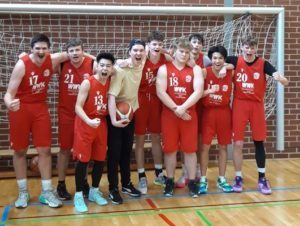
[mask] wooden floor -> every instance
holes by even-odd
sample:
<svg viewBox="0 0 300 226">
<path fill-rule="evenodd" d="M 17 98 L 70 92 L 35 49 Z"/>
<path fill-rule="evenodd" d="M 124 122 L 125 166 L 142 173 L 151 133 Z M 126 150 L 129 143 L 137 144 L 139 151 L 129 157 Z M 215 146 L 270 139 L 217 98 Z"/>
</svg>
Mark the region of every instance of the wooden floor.
<svg viewBox="0 0 300 226">
<path fill-rule="evenodd" d="M 153 172 L 148 172 L 149 190 L 148 195 L 137 199 L 130 198 L 124 194 L 124 205 L 114 205 L 110 203 L 106 206 L 100 207 L 93 203 L 88 203 L 89 210 L 88 214 L 79 214 L 75 212 L 71 201 L 65 202 L 63 207 L 58 209 L 52 209 L 39 203 L 37 199 L 41 187 L 38 178 L 29 178 L 29 184 L 31 199 L 30 205 L 25 209 L 16 209 L 13 205 L 17 192 L 15 179 L 1 179 L 0 184 L 0 201 L 1 225 L 7 225 L 46 226 L 81 225 L 149 225 L 215 225 L 219 226 L 232 225 L 278 226 L 289 225 L 293 226 L 300 225 L 300 175 L 299 171 L 300 159 L 292 160 L 267 160 L 267 174 L 273 189 L 272 195 L 263 195 L 256 191 L 257 181 L 257 173 L 254 161 L 244 161 L 243 171 L 245 186 L 245 191 L 239 194 L 235 193 L 225 194 L 216 189 L 217 166 L 213 163 L 208 170 L 209 193 L 196 198 L 189 197 L 186 189 L 175 189 L 175 196 L 171 198 L 165 198 L 162 194 L 162 188 L 153 184 Z M 107 181 L 105 174 L 99 187 L 107 198 Z M 227 178 L 232 181 L 234 174 L 232 163 L 228 163 Z M 74 177 L 68 176 L 67 181 L 70 192 L 74 192 Z M 132 172 L 132 180 L 136 183 L 137 173 Z M 53 178 L 53 184 L 57 184 L 57 178 Z M 181 171 L 177 169 L 177 177 Z"/>
</svg>

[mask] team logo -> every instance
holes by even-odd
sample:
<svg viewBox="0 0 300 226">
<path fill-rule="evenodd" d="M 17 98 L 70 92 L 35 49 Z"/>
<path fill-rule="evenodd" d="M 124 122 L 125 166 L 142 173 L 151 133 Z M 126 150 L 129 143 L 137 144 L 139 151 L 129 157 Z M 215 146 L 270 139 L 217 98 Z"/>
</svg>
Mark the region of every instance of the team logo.
<svg viewBox="0 0 300 226">
<path fill-rule="evenodd" d="M 222 91 L 225 92 L 229 91 L 228 90 L 228 85 L 223 85 L 222 87 Z"/>
<path fill-rule="evenodd" d="M 254 78 L 254 79 L 258 80 L 260 77 L 260 73 L 256 72 L 253 74 Z"/>
<path fill-rule="evenodd" d="M 191 75 L 187 75 L 185 79 L 187 83 L 190 83 L 192 80 L 192 76 Z"/>
<path fill-rule="evenodd" d="M 89 73 L 85 73 L 84 75 L 83 73 L 83 79 L 86 79 L 90 77 L 90 74 Z"/>
<path fill-rule="evenodd" d="M 50 71 L 51 70 L 48 69 L 44 70 L 43 75 L 44 77 L 48 77 L 50 75 Z"/>
</svg>

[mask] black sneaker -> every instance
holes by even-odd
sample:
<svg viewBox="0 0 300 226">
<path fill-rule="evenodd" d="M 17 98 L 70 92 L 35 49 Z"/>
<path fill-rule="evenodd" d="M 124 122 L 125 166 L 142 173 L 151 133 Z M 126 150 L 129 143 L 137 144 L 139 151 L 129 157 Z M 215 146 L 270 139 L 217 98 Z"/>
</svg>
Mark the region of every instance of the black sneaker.
<svg viewBox="0 0 300 226">
<path fill-rule="evenodd" d="M 139 197 L 141 196 L 141 192 L 135 188 L 131 182 L 126 186 L 122 186 L 122 193 L 124 193 L 134 197 Z"/>
<path fill-rule="evenodd" d="M 61 200 L 71 200 L 72 197 L 70 193 L 67 191 L 66 186 L 64 183 L 59 183 L 57 186 L 57 190 L 58 198 Z"/>
<path fill-rule="evenodd" d="M 90 187 L 89 186 L 88 182 L 85 180 L 83 187 L 83 196 L 84 198 L 88 198 L 89 194 Z"/>
<path fill-rule="evenodd" d="M 122 197 L 121 197 L 118 189 L 116 188 L 109 191 L 109 197 L 111 200 L 113 204 L 117 204 L 118 205 L 123 203 L 123 201 Z"/>
<path fill-rule="evenodd" d="M 198 197 L 198 191 L 199 189 L 197 184 L 195 180 L 189 180 L 188 186 L 189 190 L 189 195 L 194 198 Z"/>
<path fill-rule="evenodd" d="M 166 180 L 164 192 L 164 195 L 168 197 L 172 197 L 174 193 L 174 179 L 172 178 L 167 178 Z"/>
</svg>

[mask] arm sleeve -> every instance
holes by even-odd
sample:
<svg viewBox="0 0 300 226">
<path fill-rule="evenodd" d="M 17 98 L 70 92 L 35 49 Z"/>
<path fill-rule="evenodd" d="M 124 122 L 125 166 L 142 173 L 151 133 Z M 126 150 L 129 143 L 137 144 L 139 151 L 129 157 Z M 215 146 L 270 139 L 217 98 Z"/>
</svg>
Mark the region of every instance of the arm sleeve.
<svg viewBox="0 0 300 226">
<path fill-rule="evenodd" d="M 264 63 L 264 73 L 270 76 L 272 76 L 275 71 L 276 73 L 276 69 L 275 68 L 270 62 L 266 61 Z"/>
<path fill-rule="evenodd" d="M 122 86 L 123 74 L 119 71 L 122 70 L 118 67 L 116 67 L 116 75 L 112 76 L 110 86 L 108 93 L 114 96 L 118 96 L 120 92 Z"/>
<path fill-rule="evenodd" d="M 235 69 L 237 64 L 238 58 L 237 56 L 236 56 L 228 56 L 226 59 L 226 63 L 232 64 L 234 67 Z"/>
</svg>

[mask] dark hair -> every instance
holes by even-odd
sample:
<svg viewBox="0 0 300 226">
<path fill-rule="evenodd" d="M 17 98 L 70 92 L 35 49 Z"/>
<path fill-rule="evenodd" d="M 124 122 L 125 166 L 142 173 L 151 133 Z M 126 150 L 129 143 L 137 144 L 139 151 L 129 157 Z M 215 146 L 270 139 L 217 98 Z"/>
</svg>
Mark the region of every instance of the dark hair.
<svg viewBox="0 0 300 226">
<path fill-rule="evenodd" d="M 128 50 L 130 51 L 134 45 L 140 45 L 144 46 L 145 49 L 145 42 L 143 40 L 139 39 L 133 38 L 130 42 L 128 46 Z"/>
<path fill-rule="evenodd" d="M 67 52 L 69 48 L 77 46 L 81 46 L 81 47 L 83 51 L 83 43 L 80 38 L 71 38 L 66 44 L 66 50 Z"/>
<path fill-rule="evenodd" d="M 215 53 L 216 52 L 221 54 L 224 58 L 225 60 L 227 57 L 227 53 L 228 55 L 226 48 L 224 46 L 218 45 L 216 46 L 212 46 L 208 51 L 208 56 L 211 60 L 212 58 L 213 53 Z"/>
<path fill-rule="evenodd" d="M 162 32 L 158 31 L 153 31 L 149 33 L 147 40 L 148 43 L 149 41 L 149 43 L 154 40 L 163 42 L 164 40 L 164 34 Z"/>
<path fill-rule="evenodd" d="M 37 33 L 39 34 L 35 34 L 32 38 L 30 44 L 32 49 L 34 47 L 35 43 L 39 42 L 43 42 L 47 43 L 49 49 L 50 47 L 50 41 L 48 37 L 47 35 L 46 37 L 46 35 L 42 33 Z"/>
<path fill-rule="evenodd" d="M 203 46 L 204 44 L 204 39 L 203 34 L 199 33 L 192 33 L 191 35 L 190 33 L 188 40 L 191 41 L 193 39 L 198 39 L 202 44 Z"/>
<path fill-rule="evenodd" d="M 257 41 L 256 38 L 255 38 L 252 36 L 246 36 L 242 38 L 241 44 L 243 45 L 247 45 L 252 46 L 257 45 Z"/>
<path fill-rule="evenodd" d="M 100 63 L 98 62 L 102 59 L 106 59 L 111 61 L 114 66 L 115 60 L 115 59 L 113 55 L 113 54 L 106 52 L 102 52 L 104 53 L 99 53 L 96 58 L 97 63 Z"/>
</svg>

